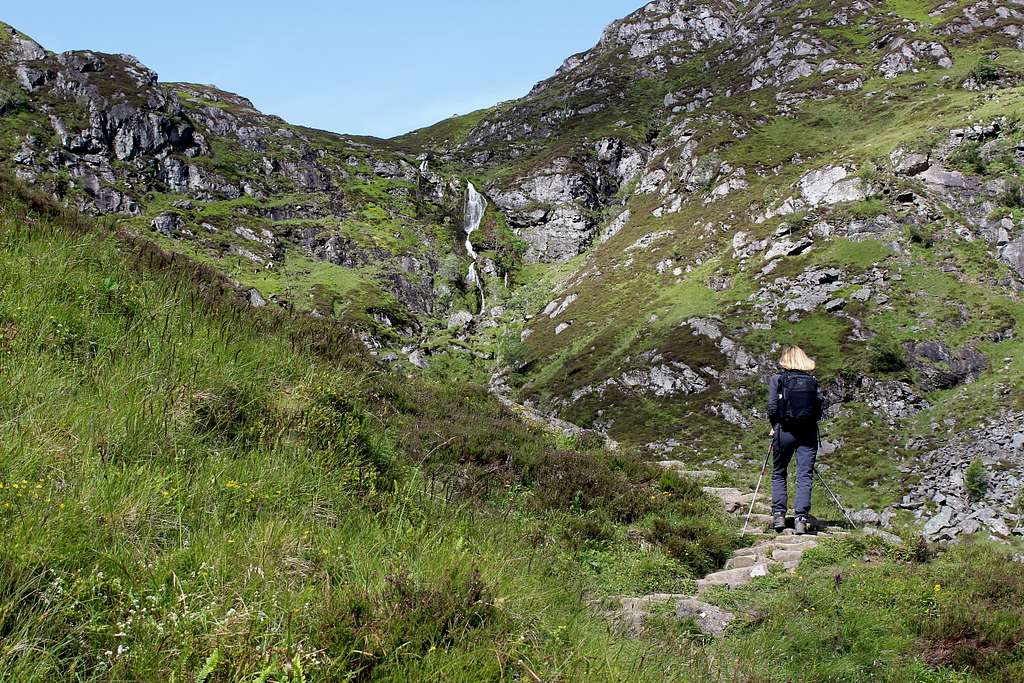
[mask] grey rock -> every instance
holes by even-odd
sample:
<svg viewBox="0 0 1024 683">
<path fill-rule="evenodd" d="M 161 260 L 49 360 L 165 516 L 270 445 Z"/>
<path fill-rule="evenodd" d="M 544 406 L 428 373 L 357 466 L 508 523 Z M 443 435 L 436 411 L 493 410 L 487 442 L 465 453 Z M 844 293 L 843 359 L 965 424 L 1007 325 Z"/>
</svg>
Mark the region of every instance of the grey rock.
<svg viewBox="0 0 1024 683">
<path fill-rule="evenodd" d="M 861 531 L 868 536 L 873 536 L 882 539 L 883 541 L 892 545 L 901 545 L 903 541 L 902 538 L 890 532 L 873 527 L 866 527 Z"/>
<path fill-rule="evenodd" d="M 966 346 L 953 353 L 944 342 L 926 341 L 907 345 L 907 363 L 919 372 L 921 384 L 931 390 L 946 389 L 973 382 L 990 366 L 987 357 L 971 346 Z"/>
<path fill-rule="evenodd" d="M 1016 240 L 1008 242 L 999 252 L 999 258 L 1013 269 L 1019 276 L 1024 277 L 1024 236 Z"/>
<path fill-rule="evenodd" d="M 184 226 L 184 222 L 181 217 L 173 214 L 165 214 L 154 218 L 151 222 L 152 227 L 158 232 L 164 236 L 176 239 L 181 237 L 181 232 Z"/>
<path fill-rule="evenodd" d="M 411 351 L 408 355 L 408 359 L 411 364 L 418 368 L 423 369 L 429 368 L 429 363 L 424 352 L 419 349 Z"/>
<path fill-rule="evenodd" d="M 648 392 L 660 397 L 697 393 L 704 391 L 708 386 L 707 382 L 685 364 L 673 362 L 627 371 L 620 376 L 619 383 L 626 388 Z"/>
<path fill-rule="evenodd" d="M 702 633 L 714 636 L 720 636 L 735 619 L 734 614 L 711 604 L 692 598 L 683 598 L 677 603 L 676 616 L 680 619 L 692 619 Z"/>
<path fill-rule="evenodd" d="M 248 291 L 247 298 L 248 303 L 254 308 L 261 308 L 267 306 L 267 301 L 262 296 L 259 291 L 254 288 Z"/>
<path fill-rule="evenodd" d="M 473 320 L 473 315 L 467 311 L 458 311 L 449 316 L 447 324 L 449 330 L 463 330 L 471 324 Z"/>
<path fill-rule="evenodd" d="M 930 165 L 929 156 L 925 154 L 908 152 L 903 149 L 899 149 L 890 154 L 890 161 L 894 171 L 897 175 L 912 176 L 918 175 L 928 169 Z"/>
<path fill-rule="evenodd" d="M 920 176 L 926 183 L 932 186 L 949 190 L 971 190 L 976 189 L 977 184 L 962 173 L 958 171 L 949 171 L 938 165 L 932 165 L 925 171 Z"/>
<path fill-rule="evenodd" d="M 813 241 L 806 237 L 798 240 L 787 239 L 782 239 L 773 244 L 765 256 L 766 261 L 770 261 L 785 256 L 796 256 L 806 251 L 813 245 Z"/>
<path fill-rule="evenodd" d="M 839 298 L 826 302 L 824 309 L 829 312 L 836 312 L 841 310 L 846 307 L 846 300 Z"/>
<path fill-rule="evenodd" d="M 844 167 L 837 166 L 813 170 L 802 177 L 799 184 L 802 198 L 811 206 L 828 205 L 844 202 L 860 201 L 866 198 L 866 191 L 863 183 L 859 178 L 851 177 L 850 171 Z"/>
<path fill-rule="evenodd" d="M 850 516 L 853 521 L 860 525 L 869 525 L 876 526 L 881 523 L 881 517 L 879 513 L 869 507 L 862 510 L 850 512 Z"/>
<path fill-rule="evenodd" d="M 953 510 L 948 507 L 942 507 L 939 512 L 927 522 L 923 530 L 926 537 L 935 537 L 942 531 L 951 525 L 953 518 Z"/>
</svg>

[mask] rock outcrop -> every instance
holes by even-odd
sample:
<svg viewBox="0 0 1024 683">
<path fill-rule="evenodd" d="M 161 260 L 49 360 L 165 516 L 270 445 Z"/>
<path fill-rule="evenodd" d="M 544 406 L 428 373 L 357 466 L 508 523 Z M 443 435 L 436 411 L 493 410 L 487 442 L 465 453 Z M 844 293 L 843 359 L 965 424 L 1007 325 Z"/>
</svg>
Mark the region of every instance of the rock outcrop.
<svg viewBox="0 0 1024 683">
<path fill-rule="evenodd" d="M 964 534 L 982 533 L 1004 539 L 1013 536 L 1024 536 L 1024 523 L 1021 492 L 1024 481 L 1024 413 L 1016 412 L 1003 414 L 984 425 L 955 437 L 945 444 L 923 455 L 915 468 L 921 479 L 894 509 L 904 508 L 913 509 L 915 516 L 924 523 L 923 534 L 930 540 L 948 541 Z M 981 479 L 974 483 L 974 491 L 968 480 L 967 469 L 976 458 L 981 463 Z"/>
</svg>

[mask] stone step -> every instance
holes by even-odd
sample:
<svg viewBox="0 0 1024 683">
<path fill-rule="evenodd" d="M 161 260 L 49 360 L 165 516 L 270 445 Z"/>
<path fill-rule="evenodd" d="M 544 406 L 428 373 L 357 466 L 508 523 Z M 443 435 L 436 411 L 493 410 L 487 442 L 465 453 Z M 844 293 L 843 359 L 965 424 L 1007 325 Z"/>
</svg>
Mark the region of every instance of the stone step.
<svg viewBox="0 0 1024 683">
<path fill-rule="evenodd" d="M 757 556 L 762 555 L 766 556 L 771 554 L 771 552 L 775 550 L 777 546 L 771 542 L 763 542 L 756 545 L 744 548 L 737 549 L 733 554 L 733 556 Z"/>
<path fill-rule="evenodd" d="M 814 536 L 804 535 L 802 536 L 785 534 L 781 534 L 776 537 L 775 544 L 788 546 L 795 545 L 802 545 L 808 543 L 816 543 Z"/>
<path fill-rule="evenodd" d="M 717 497 L 722 503 L 727 513 L 736 513 L 741 512 L 745 513 L 750 504 L 753 499 L 753 493 L 743 493 L 739 489 L 723 487 L 703 487 L 703 491 L 707 494 Z"/>
<path fill-rule="evenodd" d="M 736 588 L 748 584 L 751 580 L 768 574 L 768 563 L 760 563 L 748 567 L 724 570 L 710 574 L 697 582 L 698 593 L 717 586 L 725 586 L 731 588 Z"/>
<path fill-rule="evenodd" d="M 756 555 L 736 555 L 730 558 L 725 565 L 725 569 L 736 569 L 752 567 L 753 565 L 766 563 L 768 558 L 767 554 L 758 554 Z"/>
<path fill-rule="evenodd" d="M 707 635 L 720 636 L 734 619 L 735 615 L 714 605 L 690 598 L 684 598 L 676 606 L 676 616 L 680 619 L 692 619 L 699 629 Z"/>
<path fill-rule="evenodd" d="M 785 550 L 805 552 L 814 548 L 818 547 L 818 542 L 813 540 L 798 544 L 792 544 L 784 547 Z"/>
<path fill-rule="evenodd" d="M 680 461 L 657 461 L 652 463 L 659 467 L 672 471 L 681 477 L 699 480 L 707 480 L 716 478 L 719 473 L 712 470 L 689 470 L 687 464 Z"/>
<path fill-rule="evenodd" d="M 624 597 L 612 598 L 611 600 L 619 603 L 619 607 L 610 611 L 609 614 L 627 634 L 636 636 L 642 633 L 648 618 L 656 606 L 664 604 L 674 603 L 691 596 L 676 594 L 652 594 L 639 597 Z"/>
<path fill-rule="evenodd" d="M 772 515 L 761 513 L 755 513 L 750 515 L 749 523 L 750 527 L 766 527 L 772 523 Z"/>
<path fill-rule="evenodd" d="M 625 608 L 649 608 L 657 605 L 675 601 L 688 596 L 681 594 L 667 594 L 660 593 L 637 597 L 623 597 L 617 598 Z"/>
<path fill-rule="evenodd" d="M 785 565 L 789 563 L 798 563 L 802 557 L 804 550 L 788 550 L 778 549 L 772 555 L 772 559 Z"/>
</svg>

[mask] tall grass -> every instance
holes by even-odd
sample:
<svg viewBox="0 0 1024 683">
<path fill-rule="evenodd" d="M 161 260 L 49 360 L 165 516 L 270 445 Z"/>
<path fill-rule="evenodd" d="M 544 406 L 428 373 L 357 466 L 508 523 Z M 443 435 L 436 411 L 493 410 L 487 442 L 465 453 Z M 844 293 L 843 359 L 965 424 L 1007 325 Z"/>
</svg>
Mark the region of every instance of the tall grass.
<svg viewBox="0 0 1024 683">
<path fill-rule="evenodd" d="M 694 577 L 719 567 L 740 539 L 696 484 L 655 470 L 630 453 L 609 454 L 551 437 L 518 421 L 479 387 L 436 384 L 383 371 L 363 358 L 346 329 L 324 321 L 247 308 L 229 280 L 127 235 L 113 236 L 20 188 L 0 187 L 0 681 L 79 681 L 532 680 L 557 681 L 992 680 L 1020 673 L 1021 586 L 1006 557 L 983 547 L 921 566 L 894 559 L 863 566 L 862 547 L 812 560 L 809 578 L 773 576 L 721 601 L 744 615 L 724 641 L 709 644 L 675 621 L 656 623 L 640 640 L 619 636 L 593 605 L 609 595 L 692 589 Z M 834 589 L 834 570 L 850 577 Z"/>
<path fill-rule="evenodd" d="M 659 474 L 628 455 L 608 459 L 595 452 L 559 452 L 553 438 L 521 423 L 478 388 L 431 385 L 380 371 L 360 356 L 348 331 L 326 322 L 246 308 L 228 280 L 125 234 L 115 238 L 23 189 L 5 186 L 0 195 L 0 517 L 5 533 L 0 565 L 0 680 L 486 680 L 541 675 L 546 679 L 657 680 L 683 659 L 643 654 L 647 645 L 615 637 L 587 604 L 587 582 L 573 556 L 558 545 L 560 520 L 599 518 L 623 539 L 628 525 L 663 517 L 701 517 L 703 533 L 734 542 L 699 490 L 680 495 L 664 489 Z M 680 576 L 689 576 L 686 565 L 666 559 Z"/>
</svg>

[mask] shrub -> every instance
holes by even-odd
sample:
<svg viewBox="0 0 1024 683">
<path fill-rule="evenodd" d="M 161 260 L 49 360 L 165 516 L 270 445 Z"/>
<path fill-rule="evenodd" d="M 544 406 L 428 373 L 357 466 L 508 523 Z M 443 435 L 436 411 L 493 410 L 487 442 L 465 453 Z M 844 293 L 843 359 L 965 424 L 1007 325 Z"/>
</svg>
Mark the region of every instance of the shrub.
<svg viewBox="0 0 1024 683">
<path fill-rule="evenodd" d="M 667 553 L 685 565 L 697 576 L 702 576 L 714 571 L 724 565 L 734 544 L 734 537 L 710 525 L 706 519 L 689 518 L 676 523 L 663 519 L 655 519 L 647 539 L 662 546 Z"/>
<path fill-rule="evenodd" d="M 986 56 L 980 58 L 976 65 L 972 69 L 970 73 L 971 75 L 979 85 L 985 85 L 997 81 L 1000 75 L 999 67 L 988 57 Z"/>
<path fill-rule="evenodd" d="M 936 236 L 933 226 L 924 226 L 913 224 L 907 228 L 907 236 L 911 243 L 920 245 L 928 249 L 932 248 L 936 242 Z"/>
<path fill-rule="evenodd" d="M 979 174 L 985 174 L 987 165 L 980 152 L 980 146 L 978 142 L 971 141 L 962 144 L 956 149 L 950 157 L 950 162 L 955 165 L 967 171 Z"/>
<path fill-rule="evenodd" d="M 986 494 L 988 487 L 989 476 L 979 456 L 973 460 L 965 471 L 964 481 L 965 489 L 972 500 L 977 501 L 982 499 Z"/>
<path fill-rule="evenodd" d="M 582 511 L 602 510 L 618 521 L 629 522 L 637 519 L 651 509 L 651 502 L 642 487 L 630 481 L 624 472 L 615 470 L 607 460 L 585 453 L 562 451 L 548 451 L 533 468 L 530 477 L 535 485 L 537 500 L 544 508 Z"/>
<path fill-rule="evenodd" d="M 1000 197 L 999 203 L 1003 206 L 1010 208 L 1024 208 L 1024 185 L 1018 180 L 1010 180 L 1006 188 Z"/>
<path fill-rule="evenodd" d="M 370 475 L 377 486 L 387 485 L 395 481 L 398 475 L 397 466 L 397 455 L 383 427 L 374 423 L 374 418 L 363 406 L 353 393 L 331 382 L 329 378 L 324 378 L 314 383 L 310 400 L 303 412 L 301 434 L 311 449 L 321 454 L 333 466 L 353 466 Z"/>
<path fill-rule="evenodd" d="M 8 84 L 4 82 L 3 87 L 0 87 L 0 115 L 4 115 L 26 107 L 28 103 L 27 97 L 20 88 L 13 84 L 8 88 Z"/>
<path fill-rule="evenodd" d="M 253 446 L 264 439 L 274 418 L 267 396 L 256 385 L 225 382 L 206 390 L 197 392 L 187 398 L 190 413 L 192 429 L 197 435 L 223 445 Z"/>
<path fill-rule="evenodd" d="M 607 522 L 591 516 L 584 517 L 570 517 L 567 522 L 564 534 L 576 548 L 590 544 L 605 544 L 613 541 L 615 537 L 613 527 Z"/>
<path fill-rule="evenodd" d="M 870 368 L 873 373 L 893 373 L 902 371 L 907 368 L 904 350 L 894 340 L 886 336 L 878 335 L 869 342 L 868 346 L 869 362 Z"/>
<path fill-rule="evenodd" d="M 375 594 L 353 592 L 337 596 L 325 605 L 321 618 L 318 646 L 332 659 L 330 668 L 321 672 L 326 680 L 368 680 L 377 678 L 373 670 L 395 660 L 397 656 L 422 658 L 436 649 L 442 649 L 471 637 L 474 632 L 496 623 L 498 614 L 490 590 L 476 570 L 464 574 L 454 572 L 436 585 L 415 581 L 406 572 L 388 576 L 384 588 Z"/>
<path fill-rule="evenodd" d="M 887 205 L 883 201 L 876 199 L 869 199 L 852 205 L 848 210 L 852 218 L 864 220 L 872 219 L 884 214 L 889 210 Z"/>
</svg>

